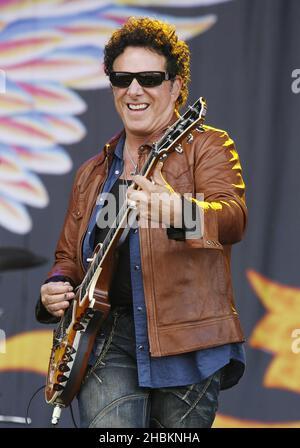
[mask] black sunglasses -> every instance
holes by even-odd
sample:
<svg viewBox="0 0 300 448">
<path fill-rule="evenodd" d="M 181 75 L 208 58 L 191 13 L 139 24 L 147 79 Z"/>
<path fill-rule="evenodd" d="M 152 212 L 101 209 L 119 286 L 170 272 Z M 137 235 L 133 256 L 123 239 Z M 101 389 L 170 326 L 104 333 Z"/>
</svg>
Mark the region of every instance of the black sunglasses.
<svg viewBox="0 0 300 448">
<path fill-rule="evenodd" d="M 109 76 L 111 84 L 116 87 L 126 88 L 130 86 L 133 80 L 135 78 L 142 87 L 155 87 L 161 85 L 164 80 L 170 80 L 175 78 L 168 73 L 163 72 L 159 71 L 150 71 L 131 73 L 133 72 L 124 72 L 112 71 Z"/>
</svg>

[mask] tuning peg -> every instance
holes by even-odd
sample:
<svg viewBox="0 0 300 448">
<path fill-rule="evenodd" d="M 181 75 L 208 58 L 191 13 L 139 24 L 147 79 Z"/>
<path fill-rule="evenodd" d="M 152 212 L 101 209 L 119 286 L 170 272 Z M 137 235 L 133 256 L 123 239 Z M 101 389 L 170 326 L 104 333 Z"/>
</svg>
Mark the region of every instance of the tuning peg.
<svg viewBox="0 0 300 448">
<path fill-rule="evenodd" d="M 196 126 L 198 127 L 195 127 L 195 130 L 200 133 L 203 133 L 204 132 L 204 128 L 200 126 Z"/>
<path fill-rule="evenodd" d="M 86 316 L 80 320 L 81 324 L 83 325 L 87 325 L 89 323 L 90 319 L 88 316 Z"/>
<path fill-rule="evenodd" d="M 187 143 L 191 143 L 192 142 L 194 138 L 192 134 L 190 132 L 187 137 Z"/>
<path fill-rule="evenodd" d="M 58 367 L 58 369 L 59 371 L 64 373 L 70 371 L 70 369 L 67 365 L 66 363 L 61 363 Z"/>
<path fill-rule="evenodd" d="M 72 353 L 72 346 L 68 345 L 65 347 L 65 352 L 67 355 L 71 355 Z"/>
<path fill-rule="evenodd" d="M 163 161 L 164 160 L 168 157 L 168 154 L 165 153 L 163 154 L 159 157 L 159 160 Z"/>
<path fill-rule="evenodd" d="M 68 380 L 68 377 L 62 374 L 59 374 L 57 377 L 57 381 L 60 383 L 64 382 Z"/>
<path fill-rule="evenodd" d="M 73 326 L 73 330 L 76 331 L 80 331 L 84 329 L 84 326 L 81 324 L 77 322 L 75 322 L 75 324 Z"/>
<path fill-rule="evenodd" d="M 181 144 L 179 144 L 175 147 L 175 151 L 176 151 L 181 154 L 183 152 L 183 148 Z"/>
<path fill-rule="evenodd" d="M 71 360 L 71 355 L 67 354 L 64 354 L 62 357 L 62 362 L 65 363 L 69 363 Z"/>
</svg>

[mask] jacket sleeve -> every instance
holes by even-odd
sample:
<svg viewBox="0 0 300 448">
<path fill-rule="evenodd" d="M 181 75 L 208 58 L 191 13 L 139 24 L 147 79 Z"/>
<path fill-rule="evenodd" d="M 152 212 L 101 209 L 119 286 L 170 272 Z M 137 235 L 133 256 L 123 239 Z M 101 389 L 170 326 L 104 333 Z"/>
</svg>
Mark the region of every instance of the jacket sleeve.
<svg viewBox="0 0 300 448">
<path fill-rule="evenodd" d="M 45 280 L 44 283 L 60 281 L 69 281 L 74 289 L 80 282 L 78 276 L 77 253 L 77 243 L 79 232 L 80 220 L 79 209 L 77 206 L 79 199 L 79 180 L 82 169 L 82 166 L 76 174 L 70 197 L 67 211 L 55 252 L 55 258 L 54 263 Z M 47 311 L 39 296 L 35 309 L 35 315 L 37 320 L 42 323 L 56 323 L 61 319 L 54 316 Z"/>
<path fill-rule="evenodd" d="M 191 247 L 200 248 L 222 249 L 222 245 L 229 244 L 233 244 L 241 240 L 245 230 L 247 219 L 247 210 L 245 202 L 245 185 L 242 176 L 242 171 L 238 155 L 233 141 L 225 131 L 214 130 L 208 129 L 203 136 L 205 139 L 194 143 L 199 145 L 199 148 L 195 148 L 196 158 L 194 168 L 194 178 L 196 197 L 189 199 L 197 204 L 198 208 L 200 223 L 201 235 L 196 235 L 191 232 L 186 237 L 186 241 Z"/>
<path fill-rule="evenodd" d="M 55 260 L 51 270 L 49 271 L 47 279 L 59 276 L 68 277 L 73 285 L 77 285 L 82 281 L 79 277 L 79 269 L 78 265 L 79 261 L 77 258 L 77 252 L 79 233 L 83 211 L 83 204 L 80 203 L 79 182 L 80 176 L 83 166 L 78 171 L 75 177 L 67 211 L 55 252 Z"/>
<path fill-rule="evenodd" d="M 74 288 L 79 284 L 81 280 L 78 275 L 77 245 L 78 241 L 82 210 L 84 210 L 79 205 L 79 189 L 81 173 L 86 164 L 84 164 L 79 169 L 74 180 L 68 206 L 60 236 L 56 247 L 54 264 L 48 274 L 45 283 L 60 281 L 68 281 Z M 48 312 L 41 301 L 41 297 L 40 296 L 36 304 L 35 313 L 36 319 L 42 323 L 56 323 L 61 319 L 54 316 Z"/>
<path fill-rule="evenodd" d="M 40 296 L 35 308 L 35 312 L 36 320 L 41 323 L 46 324 L 52 324 L 60 322 L 60 318 L 53 315 L 47 311 L 41 300 L 41 296 Z M 69 278 L 65 276 L 61 276 L 57 275 L 49 278 L 43 283 L 55 282 L 64 281 L 62 282 L 66 282 L 68 281 L 75 289 L 75 285 L 72 283 L 72 279 Z"/>
</svg>

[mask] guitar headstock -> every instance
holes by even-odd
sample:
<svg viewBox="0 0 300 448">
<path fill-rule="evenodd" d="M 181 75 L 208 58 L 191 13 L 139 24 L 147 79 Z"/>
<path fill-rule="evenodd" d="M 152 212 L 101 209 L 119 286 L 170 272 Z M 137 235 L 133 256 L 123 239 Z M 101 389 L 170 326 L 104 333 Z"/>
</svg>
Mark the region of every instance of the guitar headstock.
<svg viewBox="0 0 300 448">
<path fill-rule="evenodd" d="M 193 105 L 188 107 L 187 111 L 171 126 L 168 129 L 164 135 L 154 144 L 153 149 L 153 154 L 156 158 L 161 157 L 171 151 L 178 141 L 186 136 L 189 142 L 194 137 L 190 134 L 191 130 L 197 126 L 197 128 L 201 133 L 201 126 L 204 121 L 207 109 L 206 100 L 201 96 Z M 176 149 L 180 152 L 180 146 Z"/>
</svg>

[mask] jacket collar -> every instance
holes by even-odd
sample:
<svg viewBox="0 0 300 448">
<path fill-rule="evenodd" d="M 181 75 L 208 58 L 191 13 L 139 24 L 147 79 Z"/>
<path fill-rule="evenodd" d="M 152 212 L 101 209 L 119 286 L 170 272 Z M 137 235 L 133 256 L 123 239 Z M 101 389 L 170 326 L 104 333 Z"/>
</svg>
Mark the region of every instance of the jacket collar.
<svg viewBox="0 0 300 448">
<path fill-rule="evenodd" d="M 125 129 L 121 131 L 114 136 L 105 144 L 104 151 L 105 157 L 112 158 L 114 153 L 118 158 L 123 158 L 123 144 L 126 136 Z M 145 142 L 140 146 L 138 150 L 139 154 L 143 154 L 146 150 L 147 153 L 151 148 L 154 142 L 158 140 L 164 133 L 167 129 L 169 127 L 179 118 L 179 114 L 174 111 L 173 115 L 167 127 L 160 129 L 154 133 L 149 136 Z M 120 141 L 120 145 L 118 144 Z"/>
</svg>

